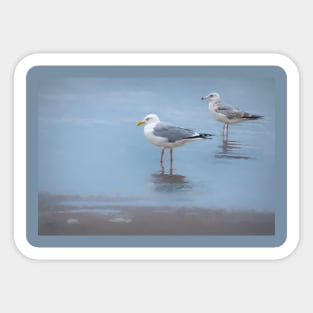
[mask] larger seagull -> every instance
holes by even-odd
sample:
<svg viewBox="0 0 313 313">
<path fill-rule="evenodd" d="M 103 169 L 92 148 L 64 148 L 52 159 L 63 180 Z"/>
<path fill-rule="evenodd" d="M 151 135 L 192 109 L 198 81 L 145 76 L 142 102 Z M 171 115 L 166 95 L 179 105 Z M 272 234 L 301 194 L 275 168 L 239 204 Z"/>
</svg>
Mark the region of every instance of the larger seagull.
<svg viewBox="0 0 313 313">
<path fill-rule="evenodd" d="M 166 122 L 161 122 L 159 118 L 156 114 L 148 114 L 143 120 L 138 122 L 136 126 L 145 125 L 144 130 L 144 134 L 148 141 L 153 144 L 157 146 L 162 147 L 160 162 L 163 168 L 163 158 L 165 149 L 168 148 L 170 149 L 170 165 L 172 169 L 173 155 L 173 148 L 178 147 L 188 142 L 197 140 L 210 138 L 212 136 L 211 134 L 199 133 L 195 131 L 177 126 Z"/>
<path fill-rule="evenodd" d="M 223 131 L 223 135 L 228 135 L 228 125 L 230 124 L 239 123 L 244 121 L 260 119 L 263 116 L 251 114 L 240 110 L 240 109 L 232 107 L 228 105 L 221 104 L 221 99 L 219 94 L 215 92 L 211 92 L 207 96 L 200 98 L 203 100 L 209 100 L 209 109 L 213 117 L 218 121 L 224 124 Z"/>
</svg>

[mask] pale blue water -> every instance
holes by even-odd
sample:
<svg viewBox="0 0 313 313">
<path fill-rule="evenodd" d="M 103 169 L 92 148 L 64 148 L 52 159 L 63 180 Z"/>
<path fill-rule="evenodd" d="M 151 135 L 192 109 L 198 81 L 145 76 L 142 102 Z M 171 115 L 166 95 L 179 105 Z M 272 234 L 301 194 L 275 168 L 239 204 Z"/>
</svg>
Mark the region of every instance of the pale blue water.
<svg viewBox="0 0 313 313">
<path fill-rule="evenodd" d="M 113 77 L 57 77 L 40 82 L 38 90 L 38 190 L 45 192 L 86 197 L 92 196 L 113 199 L 114 204 L 125 204 L 143 206 L 156 205 L 174 207 L 184 206 L 228 209 L 233 210 L 249 210 L 274 211 L 277 203 L 276 147 L 275 118 L 276 90 L 271 77 L 252 75 L 238 75 L 229 77 L 163 76 L 154 76 L 140 77 L 128 75 Z M 161 171 L 159 161 L 161 150 L 147 142 L 143 134 L 143 126 L 137 128 L 136 123 L 149 113 L 156 113 L 163 120 L 195 130 L 214 134 L 213 139 L 189 143 L 174 150 L 174 166 L 172 176 L 169 172 L 169 151 L 166 151 L 164 160 L 165 172 Z M 222 125 L 213 119 L 208 110 L 208 103 L 199 99 L 212 91 L 219 92 L 224 102 L 236 106 L 251 113 L 263 115 L 264 119 L 230 126 L 228 141 L 222 140 Z"/>
</svg>

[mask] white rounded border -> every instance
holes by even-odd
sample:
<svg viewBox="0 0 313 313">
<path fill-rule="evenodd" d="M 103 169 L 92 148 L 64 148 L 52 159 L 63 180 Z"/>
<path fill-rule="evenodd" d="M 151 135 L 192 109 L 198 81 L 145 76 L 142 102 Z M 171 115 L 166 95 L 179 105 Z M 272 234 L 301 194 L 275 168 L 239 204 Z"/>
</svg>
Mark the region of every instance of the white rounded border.
<svg viewBox="0 0 313 313">
<path fill-rule="evenodd" d="M 31 259 L 44 260 L 192 260 L 275 260 L 287 257 L 296 249 L 299 239 L 299 217 L 300 213 L 299 182 L 299 170 L 300 166 L 299 159 L 300 144 L 299 137 L 299 114 L 300 110 L 299 95 L 299 73 L 295 63 L 289 58 L 279 53 L 82 53 L 40 53 L 27 56 L 20 61 L 15 70 L 14 77 L 14 237 L 15 243 L 20 252 Z M 97 247 L 79 248 L 73 247 L 51 248 L 35 247 L 28 242 L 26 236 L 26 77 L 28 72 L 33 66 L 84 65 L 89 66 L 113 65 L 172 66 L 187 65 L 204 66 L 208 65 L 235 66 L 277 66 L 283 69 L 287 76 L 287 213 L 287 237 L 284 243 L 278 247 L 262 247 L 226 248 L 222 247 L 216 248 L 212 247 L 196 248 L 174 248 L 170 247 L 162 248 L 109 248 Z"/>
</svg>

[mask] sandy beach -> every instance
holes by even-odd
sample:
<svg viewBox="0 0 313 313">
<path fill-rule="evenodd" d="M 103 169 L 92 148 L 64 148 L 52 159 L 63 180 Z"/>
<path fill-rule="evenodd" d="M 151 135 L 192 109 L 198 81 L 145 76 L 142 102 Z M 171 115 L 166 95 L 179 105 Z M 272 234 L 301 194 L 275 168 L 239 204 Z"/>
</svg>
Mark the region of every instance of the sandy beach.
<svg viewBox="0 0 313 313">
<path fill-rule="evenodd" d="M 92 205 L 85 201 L 87 205 L 71 204 L 66 204 L 60 196 L 48 194 L 39 194 L 38 234 L 41 235 L 275 235 L 275 215 L 270 212 L 260 212 L 252 210 L 227 210 L 204 208 L 188 207 L 147 206 L 111 204 Z"/>
</svg>

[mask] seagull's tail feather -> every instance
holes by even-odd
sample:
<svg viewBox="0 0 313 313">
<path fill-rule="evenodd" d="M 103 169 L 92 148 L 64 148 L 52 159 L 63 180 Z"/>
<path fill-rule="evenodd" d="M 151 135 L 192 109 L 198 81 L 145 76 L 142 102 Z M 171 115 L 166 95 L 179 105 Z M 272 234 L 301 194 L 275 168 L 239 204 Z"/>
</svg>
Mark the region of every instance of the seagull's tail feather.
<svg viewBox="0 0 313 313">
<path fill-rule="evenodd" d="M 201 137 L 199 138 L 207 139 L 211 139 L 211 137 L 215 135 L 212 134 L 202 133 L 201 132 L 199 136 Z"/>
<path fill-rule="evenodd" d="M 254 120 L 263 118 L 263 116 L 259 115 L 255 115 L 244 112 L 243 116 L 241 117 L 243 118 L 251 120 Z"/>
<path fill-rule="evenodd" d="M 215 136 L 213 134 L 202 133 L 198 134 L 198 135 L 187 138 L 188 139 L 211 139 L 212 136 Z"/>
</svg>

